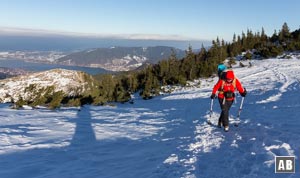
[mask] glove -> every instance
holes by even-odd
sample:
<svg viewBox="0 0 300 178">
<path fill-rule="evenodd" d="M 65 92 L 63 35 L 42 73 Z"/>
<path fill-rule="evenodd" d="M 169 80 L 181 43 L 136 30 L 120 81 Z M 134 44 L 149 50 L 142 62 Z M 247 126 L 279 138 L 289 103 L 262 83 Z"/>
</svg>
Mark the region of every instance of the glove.
<svg viewBox="0 0 300 178">
<path fill-rule="evenodd" d="M 212 99 L 214 99 L 216 95 L 214 94 L 213 94 L 209 97 Z"/>
<path fill-rule="evenodd" d="M 241 94 L 242 97 L 245 97 L 247 94 L 246 88 L 244 88 L 244 92 L 242 93 Z"/>
</svg>

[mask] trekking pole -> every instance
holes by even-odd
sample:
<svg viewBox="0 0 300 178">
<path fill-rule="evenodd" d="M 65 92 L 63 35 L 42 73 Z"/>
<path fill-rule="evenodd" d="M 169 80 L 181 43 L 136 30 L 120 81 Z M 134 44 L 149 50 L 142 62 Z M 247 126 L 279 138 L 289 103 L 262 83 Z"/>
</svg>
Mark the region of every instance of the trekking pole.
<svg viewBox="0 0 300 178">
<path fill-rule="evenodd" d="M 234 124 L 237 128 L 238 126 L 239 121 L 240 123 L 240 115 L 242 110 L 244 99 L 244 97 L 242 97 L 241 103 L 239 108 L 237 118 L 237 122 Z"/>
<path fill-rule="evenodd" d="M 211 99 L 210 108 L 210 115 L 207 121 L 208 124 L 212 124 L 211 121 L 212 114 L 213 110 L 213 99 Z"/>
</svg>

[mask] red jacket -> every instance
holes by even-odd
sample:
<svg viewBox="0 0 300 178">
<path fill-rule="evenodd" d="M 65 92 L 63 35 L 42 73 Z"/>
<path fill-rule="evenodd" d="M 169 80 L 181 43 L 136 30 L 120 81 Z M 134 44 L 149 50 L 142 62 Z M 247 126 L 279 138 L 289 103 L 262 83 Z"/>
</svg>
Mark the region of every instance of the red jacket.
<svg viewBox="0 0 300 178">
<path fill-rule="evenodd" d="M 225 80 L 221 80 L 221 79 L 217 82 L 213 89 L 212 94 L 216 94 L 217 90 L 218 92 L 218 98 L 224 99 L 224 93 L 226 92 L 230 92 L 234 93 L 235 89 L 237 89 L 238 90 L 240 94 L 244 93 L 244 89 L 242 85 L 238 79 L 237 78 L 233 78 L 235 79 L 230 83 L 229 83 Z M 233 97 L 226 98 L 226 100 L 234 100 L 234 95 L 231 96 Z"/>
</svg>

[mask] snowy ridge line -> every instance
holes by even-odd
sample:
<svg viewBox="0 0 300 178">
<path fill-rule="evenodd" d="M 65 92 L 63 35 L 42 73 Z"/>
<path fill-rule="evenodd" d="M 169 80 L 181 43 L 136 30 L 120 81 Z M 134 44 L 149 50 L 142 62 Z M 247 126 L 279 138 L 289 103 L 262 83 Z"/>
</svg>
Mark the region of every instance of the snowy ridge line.
<svg viewBox="0 0 300 178">
<path fill-rule="evenodd" d="M 0 81 L 1 88 L 0 89 L 0 101 L 4 103 L 13 101 L 17 102 L 21 96 L 25 100 L 31 100 L 37 96 L 40 89 L 44 89 L 48 87 L 53 87 L 54 92 L 62 91 L 69 96 L 75 96 L 79 95 L 83 93 L 90 88 L 87 86 L 89 85 L 88 81 L 84 77 L 89 75 L 79 71 L 60 69 L 53 69 L 47 71 L 30 74 L 23 76 L 13 77 L 15 78 L 10 78 Z M 90 83 L 93 85 L 93 81 Z"/>
</svg>

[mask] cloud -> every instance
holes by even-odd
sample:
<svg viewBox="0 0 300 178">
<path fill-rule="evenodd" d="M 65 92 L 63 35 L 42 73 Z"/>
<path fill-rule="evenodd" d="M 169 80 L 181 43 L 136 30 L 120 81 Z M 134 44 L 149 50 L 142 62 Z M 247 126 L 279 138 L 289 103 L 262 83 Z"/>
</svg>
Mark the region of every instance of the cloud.
<svg viewBox="0 0 300 178">
<path fill-rule="evenodd" d="M 41 29 L 30 29 L 26 28 L 10 27 L 0 27 L 0 34 L 3 35 L 9 35 L 26 36 L 84 36 L 84 34 L 76 33 L 72 32 L 56 31 L 47 30 Z"/>
<path fill-rule="evenodd" d="M 38 29 L 21 28 L 15 27 L 0 27 L 0 35 L 15 36 L 38 36 L 36 37 L 43 36 L 59 36 L 74 37 L 78 37 L 107 39 L 108 38 L 113 39 L 117 39 L 138 40 L 161 40 L 180 41 L 203 41 L 203 39 L 199 39 L 193 38 L 177 35 L 172 35 L 150 34 L 105 34 L 87 33 L 71 32 L 50 30 Z"/>
<path fill-rule="evenodd" d="M 122 36 L 125 36 L 123 37 L 127 39 L 140 40 L 167 40 L 184 41 L 196 40 L 198 39 L 194 39 L 178 35 L 168 35 L 152 34 L 127 34 L 126 36 L 126 34 Z"/>
</svg>

